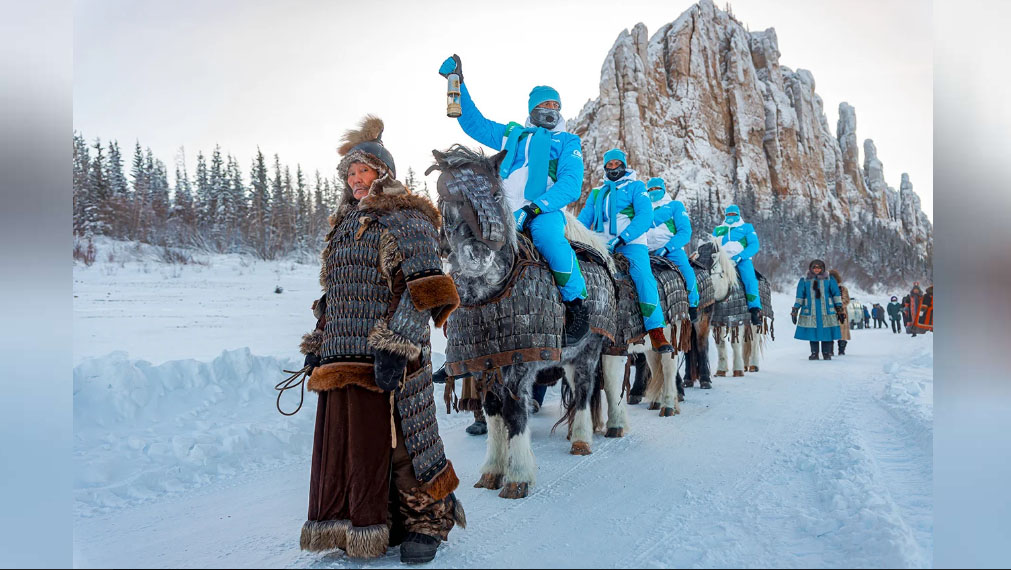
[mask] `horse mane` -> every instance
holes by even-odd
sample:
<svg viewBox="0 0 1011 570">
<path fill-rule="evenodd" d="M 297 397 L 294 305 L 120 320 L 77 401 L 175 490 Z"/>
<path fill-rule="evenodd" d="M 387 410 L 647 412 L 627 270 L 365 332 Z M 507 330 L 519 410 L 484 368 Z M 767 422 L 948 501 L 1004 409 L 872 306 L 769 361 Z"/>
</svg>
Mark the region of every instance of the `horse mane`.
<svg viewBox="0 0 1011 570">
<path fill-rule="evenodd" d="M 613 259 L 608 250 L 607 246 L 604 242 L 598 235 L 587 228 L 570 211 L 562 209 L 566 220 L 565 232 L 565 237 L 571 242 L 573 241 L 580 242 L 589 246 L 601 256 L 606 262 L 609 270 L 613 275 L 616 271 Z"/>
<path fill-rule="evenodd" d="M 518 250 L 517 241 L 517 235 L 512 213 L 507 204 L 498 175 L 498 163 L 504 153 L 499 153 L 492 156 L 485 155 L 482 149 L 474 150 L 458 143 L 453 145 L 444 151 L 432 151 L 436 162 L 425 171 L 426 176 L 434 170 L 444 171 L 470 167 L 479 172 L 486 172 L 488 181 L 493 186 L 492 195 L 499 209 L 503 221 L 506 241 L 514 253 Z M 442 202 L 443 198 L 441 193 L 437 201 Z"/>
<path fill-rule="evenodd" d="M 733 292 L 737 290 L 741 287 L 737 272 L 736 266 L 722 247 L 717 236 L 711 236 L 710 241 L 714 246 L 716 251 L 717 261 L 720 265 L 724 275 L 729 282 L 729 291 Z"/>
</svg>

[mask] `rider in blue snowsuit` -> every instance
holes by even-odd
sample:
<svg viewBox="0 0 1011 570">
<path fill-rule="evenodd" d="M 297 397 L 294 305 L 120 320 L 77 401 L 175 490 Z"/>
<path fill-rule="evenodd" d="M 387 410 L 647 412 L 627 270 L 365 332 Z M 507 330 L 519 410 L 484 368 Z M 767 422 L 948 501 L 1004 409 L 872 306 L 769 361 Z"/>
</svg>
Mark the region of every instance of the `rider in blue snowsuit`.
<svg viewBox="0 0 1011 570">
<path fill-rule="evenodd" d="M 647 244 L 652 255 L 668 258 L 677 266 L 685 280 L 688 293 L 689 310 L 692 320 L 696 320 L 699 295 L 695 272 L 691 266 L 684 248 L 690 242 L 692 235 L 692 226 L 684 205 L 681 201 L 674 200 L 668 195 L 664 180 L 655 176 L 647 182 L 648 193 L 653 205 L 653 225 L 647 235 Z"/>
<path fill-rule="evenodd" d="M 457 121 L 465 133 L 478 142 L 494 149 L 507 151 L 499 171 L 506 200 L 515 217 L 518 231 L 528 229 L 534 245 L 549 265 L 566 307 L 566 345 L 577 343 L 589 331 L 587 309 L 581 301 L 587 296 L 585 282 L 574 251 L 564 235 L 565 219 L 562 208 L 580 198 L 583 173 L 583 164 L 580 137 L 565 131 L 565 123 L 560 114 L 560 97 L 556 90 L 547 86 L 533 87 L 528 100 L 528 118 L 525 125 L 514 122 L 503 124 L 485 118 L 477 108 L 464 81 L 459 57 L 455 55 L 445 59 L 439 71 L 441 75 L 460 74 L 462 114 Z"/>
<path fill-rule="evenodd" d="M 653 208 L 644 184 L 636 178 L 635 171 L 627 169 L 627 162 L 624 152 L 618 149 L 611 149 L 604 154 L 605 176 L 602 186 L 591 191 L 578 218 L 581 223 L 607 240 L 609 249 L 623 254 L 630 261 L 630 275 L 635 285 L 646 330 L 649 334 L 655 350 L 662 353 L 673 352 L 673 348 L 664 337 L 663 327 L 666 323 L 659 297 L 658 286 L 650 266 L 646 235 L 653 222 Z"/>
<path fill-rule="evenodd" d="M 736 205 L 732 205 L 726 208 L 724 224 L 716 227 L 713 231 L 713 236 L 720 238 L 722 247 L 736 265 L 744 285 L 747 301 L 753 324 L 761 324 L 761 301 L 759 295 L 759 285 L 751 259 L 760 249 L 759 240 L 752 225 L 742 221 L 740 214 L 740 208 Z"/>
</svg>

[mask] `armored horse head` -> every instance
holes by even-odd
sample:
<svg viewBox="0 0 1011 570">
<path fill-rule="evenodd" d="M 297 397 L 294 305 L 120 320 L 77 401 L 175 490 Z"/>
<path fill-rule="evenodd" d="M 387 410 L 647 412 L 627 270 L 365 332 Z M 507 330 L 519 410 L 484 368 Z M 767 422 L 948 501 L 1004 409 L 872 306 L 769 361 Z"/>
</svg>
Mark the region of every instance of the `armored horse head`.
<svg viewBox="0 0 1011 570">
<path fill-rule="evenodd" d="M 525 498 L 536 474 L 528 424 L 528 403 L 534 381 L 556 380 L 564 377 L 563 404 L 574 454 L 588 454 L 595 426 L 592 404 L 604 338 L 591 332 L 578 346 L 562 347 L 564 311 L 551 271 L 537 257 L 527 239 L 517 234 L 514 217 L 508 207 L 497 172 L 503 153 L 488 157 L 457 144 L 443 152 L 433 151 L 436 163 L 425 172 L 439 171 L 437 204 L 443 217 L 440 249 L 461 296 L 461 306 L 447 320 L 447 374 L 451 377 L 468 376 L 477 382 L 489 428 L 487 455 L 477 487 L 500 489 L 503 498 Z"/>
</svg>

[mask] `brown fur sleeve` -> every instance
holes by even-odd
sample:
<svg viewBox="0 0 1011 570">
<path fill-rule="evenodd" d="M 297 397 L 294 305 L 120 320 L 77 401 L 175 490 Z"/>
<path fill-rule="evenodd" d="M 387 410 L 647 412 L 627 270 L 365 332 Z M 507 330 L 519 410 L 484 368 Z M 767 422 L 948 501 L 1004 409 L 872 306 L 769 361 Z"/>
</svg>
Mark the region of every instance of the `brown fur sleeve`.
<svg viewBox="0 0 1011 570">
<path fill-rule="evenodd" d="M 453 280 L 449 275 L 431 275 L 412 280 L 407 285 L 412 300 L 416 308 L 421 311 L 430 310 L 436 327 L 443 327 L 450 314 L 460 305 L 460 299 Z"/>
</svg>

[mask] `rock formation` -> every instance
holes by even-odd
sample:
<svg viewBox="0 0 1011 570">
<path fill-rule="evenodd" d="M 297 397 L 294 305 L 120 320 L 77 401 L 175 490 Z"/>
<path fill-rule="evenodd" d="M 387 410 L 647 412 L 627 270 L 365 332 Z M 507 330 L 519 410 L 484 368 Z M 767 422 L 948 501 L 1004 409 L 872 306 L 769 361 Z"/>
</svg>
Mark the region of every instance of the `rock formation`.
<svg viewBox="0 0 1011 570">
<path fill-rule="evenodd" d="M 602 179 L 602 154 L 612 146 L 625 149 L 631 166 L 645 177 L 660 176 L 687 206 L 701 235 L 722 217 L 722 207 L 736 202 L 749 213 L 748 220 L 767 232 L 762 238 L 766 271 L 794 274 L 807 255 L 836 256 L 840 269 L 859 269 L 854 277 L 867 285 L 930 278 L 932 229 L 905 174 L 898 193 L 888 187 L 872 141 L 864 141 L 864 160 L 861 167 L 855 108 L 842 102 L 834 134 L 830 128 L 811 72 L 782 66 L 775 29 L 751 33 L 729 13 L 717 9 L 710 0 L 702 0 L 651 36 L 643 23 L 621 32 L 602 64 L 598 98 L 589 101 L 569 124 L 569 129 L 582 138 L 585 167 L 584 195 Z M 901 255 L 901 267 L 883 277 L 869 263 Z M 882 252 L 886 246 L 900 251 Z"/>
</svg>

